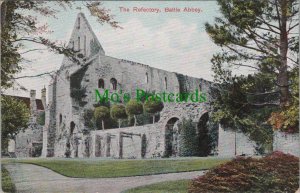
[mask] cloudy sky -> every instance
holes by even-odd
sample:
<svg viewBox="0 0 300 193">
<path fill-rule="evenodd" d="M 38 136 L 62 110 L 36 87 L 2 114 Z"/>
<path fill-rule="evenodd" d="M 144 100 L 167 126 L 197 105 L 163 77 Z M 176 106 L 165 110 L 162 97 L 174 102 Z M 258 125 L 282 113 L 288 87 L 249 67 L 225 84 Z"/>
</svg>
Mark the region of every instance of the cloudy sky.
<svg viewBox="0 0 300 193">
<path fill-rule="evenodd" d="M 213 23 L 214 17 L 219 16 L 218 6 L 215 1 L 202 1 L 158 2 L 120 1 L 116 2 L 106 1 L 103 4 L 105 8 L 110 9 L 112 14 L 115 15 L 115 20 L 119 22 L 123 29 L 114 29 L 107 25 L 101 25 L 93 18 L 83 6 L 81 2 L 77 2 L 73 9 L 61 12 L 57 15 L 57 19 L 39 17 L 39 23 L 47 23 L 53 32 L 44 36 L 51 39 L 63 42 L 67 42 L 70 37 L 79 10 L 75 7 L 81 7 L 83 12 L 91 25 L 107 55 L 121 59 L 125 59 L 145 64 L 154 67 L 170 71 L 177 72 L 191 76 L 212 80 L 212 76 L 210 60 L 212 56 L 219 48 L 213 44 L 206 33 L 204 27 L 205 22 Z M 63 56 L 58 55 L 45 51 L 41 52 L 29 52 L 23 56 L 33 62 L 22 64 L 24 69 L 18 76 L 33 75 L 57 70 L 61 65 Z M 37 90 L 37 96 L 40 97 L 40 89 L 49 84 L 50 80 L 50 76 L 45 76 L 38 78 L 29 78 L 19 79 L 17 83 L 28 89 L 28 93 L 18 89 L 6 91 L 9 94 L 24 96 L 28 96 L 30 88 Z M 131 11 L 133 7 L 160 8 L 162 13 L 131 13 L 120 12 L 120 7 L 128 7 Z M 165 7 L 172 7 L 184 9 L 186 7 L 202 9 L 201 13 L 166 13 L 163 11 Z M 37 48 L 36 45 L 28 45 L 28 49 Z"/>
</svg>

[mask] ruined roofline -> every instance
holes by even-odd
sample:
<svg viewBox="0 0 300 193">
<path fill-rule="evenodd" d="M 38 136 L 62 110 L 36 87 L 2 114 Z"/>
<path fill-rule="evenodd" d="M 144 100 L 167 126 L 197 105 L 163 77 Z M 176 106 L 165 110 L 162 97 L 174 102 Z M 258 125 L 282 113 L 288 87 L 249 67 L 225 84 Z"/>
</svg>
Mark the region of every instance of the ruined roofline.
<svg viewBox="0 0 300 193">
<path fill-rule="evenodd" d="M 85 21 L 85 23 L 86 23 L 89 30 L 92 34 L 92 36 L 94 36 L 96 41 L 100 48 L 98 52 L 100 53 L 100 51 L 104 51 L 103 52 L 105 56 L 105 52 L 103 48 L 98 39 L 98 38 L 92 29 L 92 28 L 89 23 L 87 19 L 84 14 L 80 12 L 80 13 L 79 12 L 77 18 L 78 18 L 80 14 L 82 17 Z M 76 27 L 76 24 L 75 25 Z"/>
<path fill-rule="evenodd" d="M 176 72 L 166 70 L 154 67 L 152 67 L 148 65 L 137 62 L 132 61 L 124 59 L 120 59 L 115 57 L 105 55 L 105 57 L 111 58 L 116 60 L 120 60 L 122 62 L 126 62 L 132 65 L 139 65 L 141 66 L 150 68 L 166 72 L 170 73 L 174 73 L 175 75 L 179 74 L 177 75 L 181 75 L 192 78 L 204 80 L 204 81 L 213 83 L 213 82 L 200 77 L 194 77 L 189 75 L 183 74 Z"/>
</svg>

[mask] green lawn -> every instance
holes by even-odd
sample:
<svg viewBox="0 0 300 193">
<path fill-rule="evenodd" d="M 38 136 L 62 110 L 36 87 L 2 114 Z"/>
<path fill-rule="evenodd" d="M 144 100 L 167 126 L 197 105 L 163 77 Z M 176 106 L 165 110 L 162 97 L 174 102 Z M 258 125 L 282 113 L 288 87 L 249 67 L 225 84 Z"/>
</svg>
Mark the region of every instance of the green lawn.
<svg viewBox="0 0 300 193">
<path fill-rule="evenodd" d="M 59 173 L 65 176 L 71 177 L 88 178 L 102 178 L 106 177 L 108 178 L 130 176 L 146 175 L 167 173 L 178 172 L 193 171 L 209 169 L 227 161 L 229 159 L 210 158 L 181 158 L 179 159 L 160 159 L 138 160 L 117 160 L 75 159 L 14 159 L 6 160 L 2 163 L 17 162 L 35 164 L 41 166 L 43 166 Z"/>
<path fill-rule="evenodd" d="M 2 179 L 1 178 L 2 182 L 2 189 L 4 192 L 13 193 L 15 192 L 15 186 L 11 179 L 8 171 L 3 167 L 1 167 Z"/>
<path fill-rule="evenodd" d="M 171 181 L 158 183 L 139 187 L 125 191 L 124 193 L 187 193 L 188 185 L 190 181 L 191 180 L 180 180 L 176 181 Z"/>
</svg>

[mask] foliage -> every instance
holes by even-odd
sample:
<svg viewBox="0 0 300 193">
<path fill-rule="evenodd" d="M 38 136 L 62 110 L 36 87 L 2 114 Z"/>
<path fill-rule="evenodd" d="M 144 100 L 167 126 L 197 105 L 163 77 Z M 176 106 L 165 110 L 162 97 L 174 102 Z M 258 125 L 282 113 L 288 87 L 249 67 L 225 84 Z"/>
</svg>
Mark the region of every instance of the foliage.
<svg viewBox="0 0 300 193">
<path fill-rule="evenodd" d="M 209 145 L 208 143 L 209 148 L 211 151 L 211 153 L 216 153 L 216 152 L 218 148 L 218 140 L 219 128 L 219 124 L 214 122 L 211 120 L 209 120 L 208 125 L 208 131 Z"/>
<path fill-rule="evenodd" d="M 125 107 L 124 105 L 116 104 L 112 106 L 111 109 L 110 113 L 112 118 L 117 119 L 126 119 L 127 117 L 127 116 L 126 112 Z"/>
<path fill-rule="evenodd" d="M 45 112 L 44 111 L 40 113 L 39 114 L 37 120 L 37 122 L 38 124 L 43 126 L 44 124 L 45 126 Z"/>
<path fill-rule="evenodd" d="M 2 124 L 1 131 L 1 141 L 2 147 L 4 150 L 7 146 L 8 140 L 8 134 L 18 133 L 22 128 L 23 129 L 27 128 L 29 119 L 30 112 L 25 103 L 19 100 L 13 98 L 9 96 L 6 96 L 2 95 L 1 98 L 1 120 Z"/>
<path fill-rule="evenodd" d="M 266 192 L 270 193 L 285 192 L 295 192 L 299 186 L 299 158 L 288 154 L 284 154 L 280 152 L 275 152 L 270 155 L 263 158 L 247 158 L 239 157 L 208 172 L 203 176 L 194 179 L 189 188 L 189 193 L 210 193 L 221 192 L 244 193 L 255 193 Z"/>
<path fill-rule="evenodd" d="M 111 109 L 110 114 L 113 119 L 117 119 L 119 122 L 119 129 L 121 126 L 121 124 L 120 120 L 122 119 L 126 119 L 127 117 L 127 116 L 126 112 L 125 107 L 124 105 L 116 104 L 112 106 Z"/>
<path fill-rule="evenodd" d="M 86 92 L 86 88 L 71 88 L 70 95 L 71 97 L 78 101 L 81 101 L 83 97 L 84 97 Z"/>
<path fill-rule="evenodd" d="M 293 33 L 299 24 L 296 19 L 299 9 L 299 5 L 297 1 L 291 0 L 274 1 L 270 0 L 263 1 L 257 0 L 251 1 L 229 0 L 217 0 L 223 17 L 217 17 L 213 24 L 205 23 L 206 31 L 217 46 L 221 46 L 221 51 L 213 56 L 212 61 L 212 69 L 214 73 L 214 81 L 217 83 L 211 92 L 213 97 L 212 104 L 212 117 L 215 122 L 220 122 L 223 126 L 242 131 L 248 135 L 251 139 L 256 141 L 261 152 L 263 152 L 264 147 L 272 145 L 272 128 L 268 121 L 272 112 L 282 112 L 291 105 L 291 98 L 295 97 L 294 88 L 290 87 L 291 77 L 294 71 L 298 71 L 298 64 L 299 59 L 297 55 L 299 48 L 299 34 Z M 242 68 L 252 70 L 252 73 L 247 76 L 231 72 Z M 289 119 L 287 125 L 296 125 L 294 119 Z M 295 109 L 287 112 L 295 117 Z"/>
<path fill-rule="evenodd" d="M 89 128 L 93 128 L 94 126 L 93 119 L 94 111 L 91 109 L 84 109 L 83 117 L 84 119 L 84 125 Z"/>
<path fill-rule="evenodd" d="M 99 106 L 101 107 L 96 107 L 94 113 L 94 120 L 96 124 L 96 125 L 99 129 L 101 124 L 102 124 L 102 129 L 104 129 L 104 121 L 110 117 L 110 112 L 109 108 L 108 108 L 104 106 Z"/>
<path fill-rule="evenodd" d="M 273 130 L 278 130 L 286 132 L 291 133 L 299 132 L 299 85 L 298 87 L 299 81 L 299 71 L 295 71 L 291 76 L 292 81 L 291 84 L 292 95 L 293 97 L 289 106 L 285 107 L 280 111 L 272 112 L 268 122 L 273 126 Z"/>
<path fill-rule="evenodd" d="M 180 134 L 180 156 L 186 157 L 189 156 L 199 156 L 199 152 L 200 142 L 197 133 L 197 129 L 191 119 L 187 120 L 183 119 L 181 123 L 179 124 Z"/>
<path fill-rule="evenodd" d="M 126 105 L 125 109 L 128 116 L 131 117 L 133 116 L 135 120 L 135 122 L 134 126 L 135 126 L 137 121 L 136 120 L 136 115 L 142 114 L 143 112 L 143 107 L 142 103 L 137 101 L 138 100 L 132 99 L 126 104 Z"/>
<path fill-rule="evenodd" d="M 29 62 L 24 56 L 25 53 L 34 52 L 44 50 L 41 46 L 52 52 L 59 54 L 63 54 L 74 62 L 79 62 L 76 55 L 77 51 L 71 49 L 64 43 L 60 43 L 56 41 L 52 41 L 44 36 L 53 32 L 48 27 L 48 23 L 40 23 L 37 18 L 41 18 L 46 19 L 50 17 L 57 18 L 57 13 L 62 10 L 72 9 L 75 2 L 73 1 L 67 0 L 52 2 L 27 0 L 29 1 L 13 0 L 15 1 L 6 0 L 1 3 L 1 65 L 1 84 L 4 88 L 8 88 L 12 86 L 16 79 L 22 78 L 14 76 L 22 70 L 22 62 Z M 97 20 L 101 24 L 106 23 L 115 28 L 119 28 L 118 24 L 110 14 L 107 9 L 104 9 L 101 2 L 87 2 L 89 1 L 81 3 Z M 28 45 L 35 45 L 37 49 L 28 49 Z"/>
<path fill-rule="evenodd" d="M 2 184 L 2 190 L 5 192 L 11 193 L 15 193 L 16 191 L 15 185 L 12 180 L 9 173 L 5 168 L 5 166 L 4 168 L 2 164 L 1 168 L 1 172 L 2 176 L 1 181 L 2 181 L 1 186 Z"/>
<path fill-rule="evenodd" d="M 156 100 L 149 99 L 144 102 L 144 111 L 148 113 L 153 114 L 153 124 L 155 121 L 155 114 L 161 111 L 164 107 L 163 102 Z"/>
<path fill-rule="evenodd" d="M 144 108 L 145 112 L 149 113 L 154 114 L 161 111 L 162 110 L 164 106 L 162 102 L 161 101 L 153 100 L 149 99 L 151 100 L 146 100 L 144 103 Z"/>
<path fill-rule="evenodd" d="M 42 153 L 42 144 L 37 144 L 39 145 L 35 145 L 32 149 L 32 157 L 40 157 Z"/>
</svg>

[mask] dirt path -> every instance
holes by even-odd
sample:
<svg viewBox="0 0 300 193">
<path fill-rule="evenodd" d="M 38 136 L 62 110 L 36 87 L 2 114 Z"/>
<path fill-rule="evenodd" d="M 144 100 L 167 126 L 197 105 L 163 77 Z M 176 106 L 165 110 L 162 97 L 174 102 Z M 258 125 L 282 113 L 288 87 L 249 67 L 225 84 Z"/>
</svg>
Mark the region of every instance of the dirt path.
<svg viewBox="0 0 300 193">
<path fill-rule="evenodd" d="M 46 168 L 34 165 L 28 164 L 8 164 L 4 166 L 10 173 L 15 184 L 18 193 L 87 193 L 119 193 L 125 190 L 136 187 L 164 181 L 178 180 L 183 179 L 190 179 L 204 174 L 202 171 L 177 173 L 154 175 L 129 177 L 109 178 L 87 179 L 79 178 L 71 178 L 63 176 L 50 170 Z"/>
</svg>

